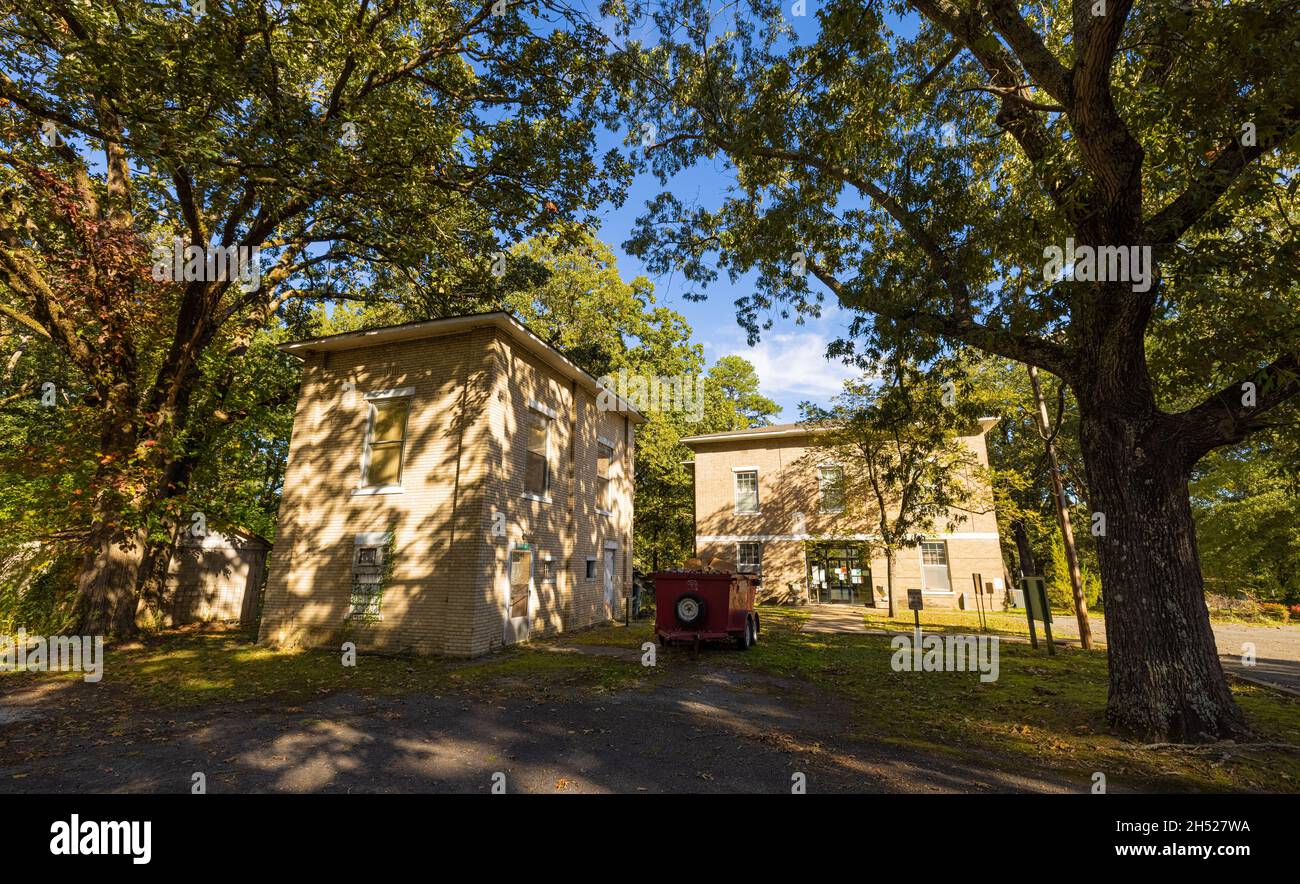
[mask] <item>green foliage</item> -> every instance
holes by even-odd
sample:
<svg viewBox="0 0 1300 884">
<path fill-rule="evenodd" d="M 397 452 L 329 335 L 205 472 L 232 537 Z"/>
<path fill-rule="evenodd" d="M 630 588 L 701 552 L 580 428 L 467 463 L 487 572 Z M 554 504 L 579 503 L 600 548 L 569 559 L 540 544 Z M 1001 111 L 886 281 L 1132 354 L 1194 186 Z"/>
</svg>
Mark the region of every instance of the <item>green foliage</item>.
<svg viewBox="0 0 1300 884">
<path fill-rule="evenodd" d="M 1055 610 L 1074 612 L 1073 586 L 1070 577 L 1064 542 L 1061 532 L 1057 530 L 1052 538 L 1048 568 L 1047 590 L 1049 603 Z M 1099 574 L 1081 563 L 1081 577 L 1085 603 L 1088 610 L 1095 610 L 1100 607 L 1101 597 L 1101 582 Z"/>
<path fill-rule="evenodd" d="M 1300 603 L 1300 476 L 1300 448 L 1295 431 L 1282 429 L 1259 438 L 1252 444 L 1214 453 L 1202 463 L 1192 483 L 1192 505 L 1196 520 L 1198 545 L 1208 592 L 1239 597 L 1245 594 L 1260 601 L 1290 604 Z"/>
<path fill-rule="evenodd" d="M 34 635 L 58 635 L 69 631 L 75 623 L 76 600 L 73 581 L 78 563 L 70 557 L 59 555 L 58 548 L 28 543 L 0 553 L 0 635 L 11 635 L 21 628 Z"/>
<path fill-rule="evenodd" d="M 960 397 L 955 382 L 938 382 L 933 375 L 908 365 L 880 365 L 884 378 L 868 376 L 847 381 L 829 410 L 804 405 L 806 419 L 826 429 L 815 435 L 814 457 L 821 460 L 829 456 L 843 468 L 846 519 L 871 525 L 877 537 L 870 543 L 890 561 L 899 549 L 915 544 L 936 531 L 951 532 L 972 513 L 987 511 L 994 504 L 985 490 L 985 473 L 974 453 L 960 438 L 978 432 L 978 411 L 973 400 Z M 892 567 L 886 578 L 892 606 Z"/>
</svg>

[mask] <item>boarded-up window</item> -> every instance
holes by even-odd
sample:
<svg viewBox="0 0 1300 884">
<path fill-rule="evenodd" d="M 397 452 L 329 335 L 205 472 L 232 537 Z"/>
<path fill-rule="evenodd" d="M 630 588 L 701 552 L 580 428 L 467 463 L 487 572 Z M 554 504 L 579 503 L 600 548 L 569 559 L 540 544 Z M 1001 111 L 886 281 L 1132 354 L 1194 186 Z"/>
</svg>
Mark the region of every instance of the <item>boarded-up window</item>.
<svg viewBox="0 0 1300 884">
<path fill-rule="evenodd" d="M 379 617 L 381 610 L 384 574 L 384 547 L 364 545 L 357 545 L 354 551 L 352 588 L 350 602 L 349 617 L 367 619 Z"/>
<path fill-rule="evenodd" d="M 510 583 L 510 596 L 509 605 L 511 618 L 522 618 L 528 616 L 529 588 L 531 576 L 531 552 L 524 550 L 513 550 L 511 554 Z"/>
<path fill-rule="evenodd" d="M 374 400 L 370 405 L 370 425 L 365 456 L 366 472 L 363 484 L 367 486 L 397 486 L 401 481 L 404 440 L 410 401 L 408 397 Z"/>
<path fill-rule="evenodd" d="M 539 496 L 545 496 L 549 486 L 549 463 L 548 459 L 550 420 L 547 416 L 537 412 L 530 412 L 527 430 L 526 447 L 525 492 Z"/>
<path fill-rule="evenodd" d="M 612 502 L 610 474 L 613 457 L 613 448 L 603 442 L 597 442 L 597 495 L 596 504 L 597 508 L 608 511 L 612 510 L 613 506 Z"/>
</svg>

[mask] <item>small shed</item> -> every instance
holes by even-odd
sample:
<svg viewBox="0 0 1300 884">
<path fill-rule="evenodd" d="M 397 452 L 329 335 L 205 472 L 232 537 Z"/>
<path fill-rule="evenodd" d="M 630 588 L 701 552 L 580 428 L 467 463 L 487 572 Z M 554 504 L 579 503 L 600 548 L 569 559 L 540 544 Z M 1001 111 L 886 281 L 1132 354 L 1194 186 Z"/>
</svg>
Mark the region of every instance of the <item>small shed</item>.
<svg viewBox="0 0 1300 884">
<path fill-rule="evenodd" d="M 164 610 L 168 625 L 180 625 L 201 621 L 240 621 L 248 625 L 256 620 L 258 603 L 266 572 L 266 559 L 272 544 L 258 535 L 236 529 L 217 530 L 209 528 L 203 536 L 194 536 L 189 532 L 183 532 L 174 549 L 167 577 Z"/>
</svg>

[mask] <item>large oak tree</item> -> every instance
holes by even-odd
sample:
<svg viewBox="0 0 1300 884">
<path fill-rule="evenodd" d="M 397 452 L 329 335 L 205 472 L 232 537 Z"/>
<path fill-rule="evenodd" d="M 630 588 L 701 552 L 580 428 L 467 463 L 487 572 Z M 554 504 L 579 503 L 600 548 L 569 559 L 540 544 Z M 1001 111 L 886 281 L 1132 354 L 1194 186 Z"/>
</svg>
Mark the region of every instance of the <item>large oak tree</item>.
<svg viewBox="0 0 1300 884">
<path fill-rule="evenodd" d="M 996 0 L 839 1 L 815 4 L 816 33 L 800 41 L 787 3 L 674 0 L 630 9 L 628 19 L 652 16 L 659 35 L 626 43 L 628 138 L 665 180 L 699 163 L 721 163 L 734 173 L 735 189 L 711 204 L 690 204 L 671 192 L 653 200 L 631 244 L 657 270 L 680 269 L 705 284 L 718 258 L 733 275 L 757 270 L 760 282 L 740 313 L 755 335 L 773 311 L 815 310 L 822 291 L 858 312 L 853 343 L 867 354 L 900 352 L 920 362 L 955 346 L 970 346 L 1041 368 L 1064 380 L 1075 397 L 1090 509 L 1106 522 L 1098 547 L 1106 595 L 1110 721 L 1120 730 L 1157 739 L 1203 739 L 1239 735 L 1246 725 L 1229 692 L 1209 625 L 1188 494 L 1188 478 L 1198 460 L 1220 447 L 1235 445 L 1293 408 L 1300 362 L 1296 321 L 1296 134 L 1300 127 L 1300 19 L 1289 2 L 1085 0 L 1038 4 Z M 1151 249 L 1155 275 L 1149 284 L 1084 272 L 1058 279 L 1046 262 L 1053 247 L 1066 251 L 1070 239 L 1078 247 Z M 1176 383 L 1164 383 L 1149 366 L 1147 350 L 1171 342 L 1197 354 Z M 1206 326 L 1215 332 L 1196 341 L 1186 331 Z"/>
</svg>

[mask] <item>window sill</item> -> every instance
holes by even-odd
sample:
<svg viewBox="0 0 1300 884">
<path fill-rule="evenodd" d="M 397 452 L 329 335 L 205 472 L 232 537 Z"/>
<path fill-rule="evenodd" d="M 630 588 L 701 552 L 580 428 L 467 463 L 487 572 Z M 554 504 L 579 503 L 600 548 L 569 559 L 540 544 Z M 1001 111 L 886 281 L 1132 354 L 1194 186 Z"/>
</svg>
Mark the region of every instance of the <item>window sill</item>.
<svg viewBox="0 0 1300 884">
<path fill-rule="evenodd" d="M 548 504 L 552 504 L 552 499 L 548 497 L 528 492 L 523 492 L 521 495 L 522 498 Z"/>
<path fill-rule="evenodd" d="M 922 589 L 922 594 L 925 595 L 952 596 L 957 594 L 953 590 L 942 590 Z"/>
<path fill-rule="evenodd" d="M 843 513 L 843 509 L 822 509 L 824 510 L 819 510 L 819 514 L 826 515 L 838 515 Z"/>
<path fill-rule="evenodd" d="M 740 516 L 757 516 L 761 515 L 761 511 L 735 511 L 733 515 Z"/>
<path fill-rule="evenodd" d="M 609 510 L 602 509 L 598 507 L 594 510 L 598 515 L 608 517 L 613 517 L 613 512 Z"/>
<path fill-rule="evenodd" d="M 397 485 L 389 485 L 385 486 L 365 486 L 352 490 L 352 496 L 365 496 L 395 494 L 399 494 L 404 492 L 403 486 Z"/>
</svg>

